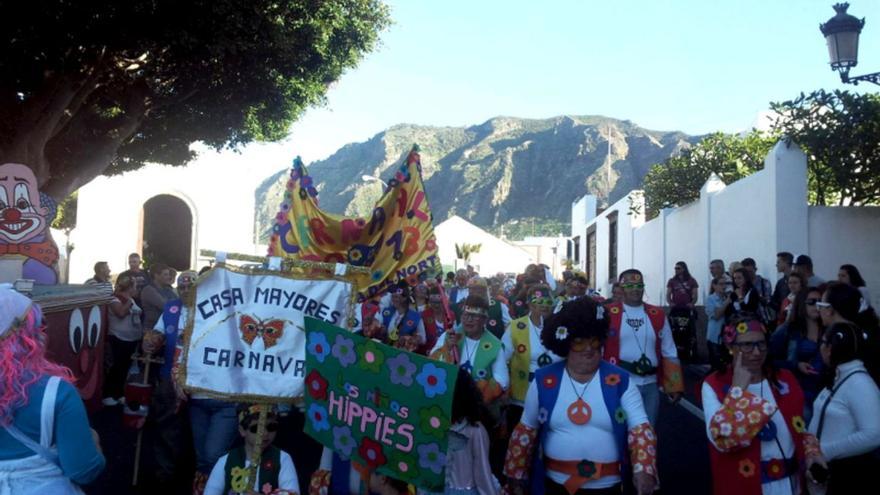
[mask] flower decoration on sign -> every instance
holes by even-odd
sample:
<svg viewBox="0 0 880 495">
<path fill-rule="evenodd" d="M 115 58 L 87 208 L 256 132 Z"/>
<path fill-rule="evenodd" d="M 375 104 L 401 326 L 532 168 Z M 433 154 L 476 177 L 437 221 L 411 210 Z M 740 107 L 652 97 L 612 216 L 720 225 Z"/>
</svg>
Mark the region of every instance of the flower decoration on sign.
<svg viewBox="0 0 880 495">
<path fill-rule="evenodd" d="M 739 462 L 739 467 L 738 471 L 740 475 L 746 478 L 750 478 L 755 474 L 756 468 L 755 464 L 751 460 L 747 459 L 744 459 Z"/>
<path fill-rule="evenodd" d="M 308 335 L 308 341 L 307 350 L 319 363 L 324 363 L 325 358 L 331 353 L 331 347 L 325 334 L 321 332 L 310 332 Z"/>
<path fill-rule="evenodd" d="M 374 470 L 379 467 L 386 464 L 387 460 L 382 450 L 381 444 L 368 437 L 364 437 L 358 449 L 358 454 L 364 461 L 370 469 Z"/>
<path fill-rule="evenodd" d="M 443 414 L 443 410 L 437 404 L 432 406 L 419 410 L 420 423 L 421 429 L 426 433 L 437 438 L 438 440 L 442 440 L 446 437 L 450 422 L 448 418 Z"/>
<path fill-rule="evenodd" d="M 616 373 L 611 373 L 606 376 L 604 380 L 604 383 L 609 386 L 615 386 L 619 384 L 621 380 L 620 375 Z"/>
<path fill-rule="evenodd" d="M 346 425 L 341 426 L 336 426 L 332 428 L 334 451 L 344 459 L 350 458 L 356 444 L 356 441 L 352 435 L 350 427 Z"/>
<path fill-rule="evenodd" d="M 397 472 L 395 476 L 404 481 L 412 481 L 418 478 L 420 472 L 418 468 L 416 459 L 412 456 L 397 450 L 391 452 L 388 466 L 394 468 Z"/>
<path fill-rule="evenodd" d="M 390 372 L 390 380 L 392 384 L 401 385 L 408 387 L 412 385 L 413 381 L 413 375 L 416 371 L 417 367 L 410 359 L 406 353 L 401 353 L 385 362 Z"/>
<path fill-rule="evenodd" d="M 332 350 L 333 356 L 337 358 L 342 367 L 347 367 L 355 362 L 357 358 L 353 340 L 342 335 L 337 335 Z"/>
<path fill-rule="evenodd" d="M 564 326 L 559 326 L 556 331 L 555 336 L 557 340 L 565 340 L 568 338 L 569 334 L 568 328 Z"/>
<path fill-rule="evenodd" d="M 312 403 L 308 410 L 307 415 L 313 430 L 316 432 L 326 431 L 330 429 L 329 419 L 329 415 L 325 407 L 316 403 Z"/>
<path fill-rule="evenodd" d="M 442 472 L 446 464 L 446 456 L 440 449 L 438 443 L 431 443 L 417 446 L 417 450 L 419 457 L 419 466 L 425 469 L 427 469 L 438 475 Z"/>
<path fill-rule="evenodd" d="M 308 393 L 315 400 L 327 400 L 327 393 L 328 383 L 315 368 L 306 377 L 305 382 Z"/>
<path fill-rule="evenodd" d="M 423 387 L 426 397 L 431 398 L 446 393 L 447 389 L 447 373 L 445 369 L 432 363 L 427 363 L 416 377 L 416 382 Z"/>
</svg>

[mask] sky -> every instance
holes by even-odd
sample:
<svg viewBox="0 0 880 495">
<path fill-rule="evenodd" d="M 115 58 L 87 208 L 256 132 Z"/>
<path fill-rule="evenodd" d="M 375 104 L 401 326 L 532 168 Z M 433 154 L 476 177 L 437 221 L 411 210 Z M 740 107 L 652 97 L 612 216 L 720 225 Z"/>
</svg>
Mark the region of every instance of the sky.
<svg viewBox="0 0 880 495">
<path fill-rule="evenodd" d="M 390 126 L 401 123 L 443 126 L 471 126 L 500 115 L 530 118 L 547 118 L 559 115 L 598 115 L 629 120 L 647 129 L 701 134 L 715 131 L 738 132 L 751 128 L 770 102 L 786 100 L 817 89 L 846 89 L 857 92 L 878 91 L 873 84 L 843 85 L 828 65 L 828 52 L 818 26 L 834 15 L 832 0 L 413 0 L 388 0 L 394 24 L 381 35 L 381 45 L 329 89 L 325 106 L 310 109 L 292 126 L 289 138 L 279 143 L 251 145 L 237 153 L 203 153 L 200 160 L 247 162 L 254 174 L 267 174 L 287 167 L 293 157 L 300 154 L 307 163 L 327 157 L 347 143 L 364 141 Z M 859 64 L 850 75 L 880 71 L 880 0 L 851 0 L 849 13 L 867 21 L 860 42 Z"/>
</svg>

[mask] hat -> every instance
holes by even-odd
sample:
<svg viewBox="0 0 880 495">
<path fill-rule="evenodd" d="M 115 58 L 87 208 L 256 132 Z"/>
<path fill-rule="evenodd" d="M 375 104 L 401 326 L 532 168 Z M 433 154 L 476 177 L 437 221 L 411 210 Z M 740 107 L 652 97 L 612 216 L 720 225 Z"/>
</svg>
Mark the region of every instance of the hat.
<svg viewBox="0 0 880 495">
<path fill-rule="evenodd" d="M 812 259 L 807 255 L 804 254 L 798 255 L 793 265 L 800 266 L 807 266 L 812 267 L 813 265 Z"/>
<path fill-rule="evenodd" d="M 12 284 L 0 284 L 0 338 L 6 335 L 13 330 L 19 327 L 25 316 L 33 304 L 30 299 L 14 290 Z"/>
</svg>

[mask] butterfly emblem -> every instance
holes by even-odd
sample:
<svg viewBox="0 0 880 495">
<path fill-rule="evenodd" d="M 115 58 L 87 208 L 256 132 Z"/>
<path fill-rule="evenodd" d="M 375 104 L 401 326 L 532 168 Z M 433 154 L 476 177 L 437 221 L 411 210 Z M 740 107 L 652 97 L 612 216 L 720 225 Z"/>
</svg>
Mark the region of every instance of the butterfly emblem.
<svg viewBox="0 0 880 495">
<path fill-rule="evenodd" d="M 260 320 L 254 317 L 247 315 L 242 315 L 240 319 L 239 328 L 242 340 L 251 346 L 257 337 L 261 337 L 266 349 L 275 346 L 278 340 L 283 336 L 285 323 L 284 320 Z"/>
</svg>

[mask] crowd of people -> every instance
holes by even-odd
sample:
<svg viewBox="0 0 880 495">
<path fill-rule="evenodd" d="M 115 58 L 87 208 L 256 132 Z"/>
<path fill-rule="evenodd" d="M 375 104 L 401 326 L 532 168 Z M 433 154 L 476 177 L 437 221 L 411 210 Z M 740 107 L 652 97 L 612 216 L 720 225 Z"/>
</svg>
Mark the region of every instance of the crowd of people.
<svg viewBox="0 0 880 495">
<path fill-rule="evenodd" d="M 354 331 L 382 343 L 456 365 L 459 369 L 454 393 L 445 493 L 651 494 L 659 487 L 656 428 L 661 400 L 679 401 L 685 389 L 682 359 L 693 362 L 701 353 L 693 349 L 701 287 L 682 260 L 667 284 L 665 307 L 645 303 L 645 276 L 637 269 L 623 270 L 612 284 L 610 298 L 601 297 L 582 272 L 568 270 L 558 282 L 545 265 L 529 265 L 522 274 L 482 277 L 472 268 L 401 283 L 384 295 L 361 305 Z M 776 266 L 780 276 L 775 283 L 758 273 L 756 260 L 748 258 L 729 264 L 713 259 L 705 298 L 707 352 L 711 370 L 700 391 L 712 468 L 713 494 L 864 493 L 880 463 L 880 392 L 877 388 L 880 328 L 863 279 L 855 266 L 841 265 L 836 282 L 827 282 L 814 274 L 810 256 L 778 253 Z M 163 358 L 149 378 L 155 386 L 148 425 L 154 470 L 148 478 L 156 492 L 191 478 L 193 494 L 262 493 L 409 493 L 407 484 L 368 471 L 327 448 L 320 448 L 302 434 L 302 414 L 294 409 L 270 409 L 260 436 L 255 420 L 265 407 L 224 401 L 180 390 L 175 379 L 180 328 L 189 311 L 183 301 L 199 274 L 152 263 L 148 277 L 137 254 L 130 255 L 128 271 L 116 276 L 114 298 L 110 306 L 104 405 L 126 407 L 123 390 L 127 377 L 142 370 L 132 353 Z M 68 371 L 44 359 L 40 308 L 7 287 L 0 292 L 0 493 L 76 493 L 76 485 L 91 482 L 105 466 L 99 442 L 71 385 Z M 69 491 L 27 491 L 21 471 L 45 473 L 45 480 Z M 111 280 L 107 263 L 97 263 L 92 284 Z M 244 475 L 255 455 L 263 459 L 252 478 Z"/>
</svg>

